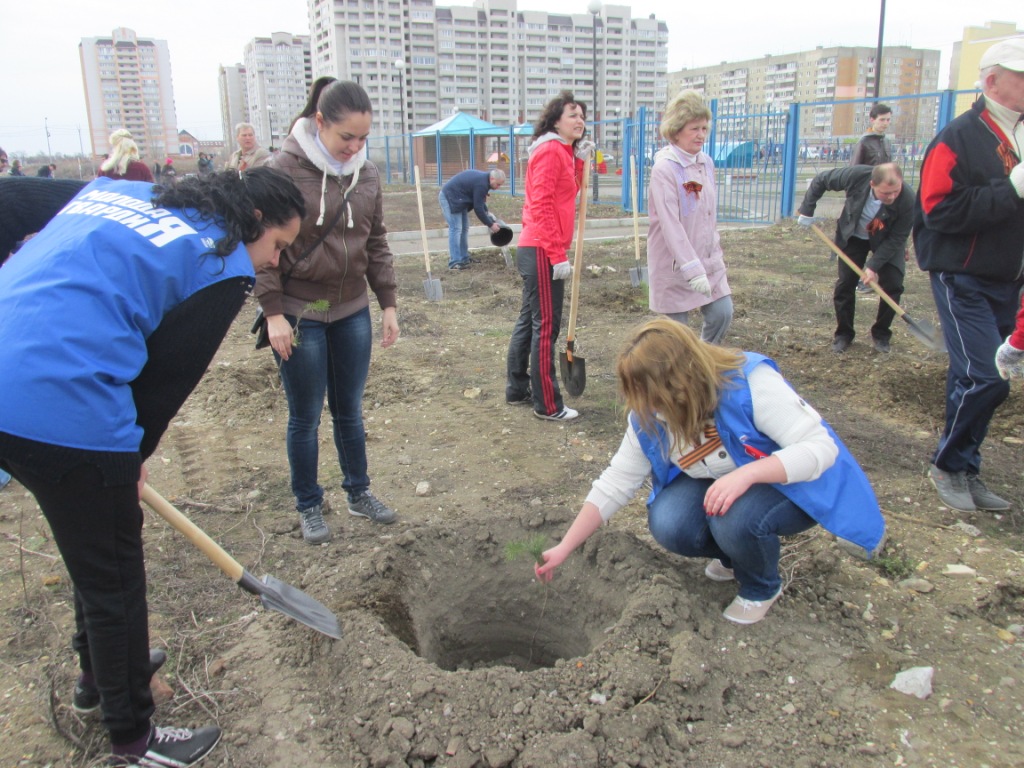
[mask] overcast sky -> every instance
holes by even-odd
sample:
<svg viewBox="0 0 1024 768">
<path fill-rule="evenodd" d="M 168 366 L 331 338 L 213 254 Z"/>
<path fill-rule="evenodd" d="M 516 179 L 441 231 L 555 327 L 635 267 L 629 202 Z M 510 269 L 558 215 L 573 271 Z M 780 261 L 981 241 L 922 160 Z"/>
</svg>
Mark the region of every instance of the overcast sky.
<svg viewBox="0 0 1024 768">
<path fill-rule="evenodd" d="M 107 36 L 118 26 L 130 27 L 141 37 L 164 39 L 169 43 L 178 126 L 205 140 L 221 138 L 217 84 L 218 65 L 240 63 L 246 41 L 278 31 L 308 34 L 306 0 L 52 0 L 40 2 L 4 2 L 0 59 L 0 146 L 12 153 L 46 151 L 47 143 L 44 125 L 49 125 L 51 151 L 77 155 L 80 145 L 88 148 L 89 141 L 78 44 L 82 37 Z M 631 6 L 634 17 L 655 14 L 669 25 L 669 70 L 810 49 L 818 45 L 876 46 L 881 0 L 817 3 L 806 0 L 729 0 L 699 4 L 658 0 L 635 0 L 618 4 Z M 933 0 L 886 0 L 885 43 L 941 50 L 943 89 L 953 42 L 961 38 L 964 26 L 979 26 L 990 20 L 1024 23 L 1021 0 L 976 0 L 938 3 Z M 519 8 L 565 13 L 587 13 L 588 0 L 519 0 Z M 438 5 L 472 5 L 471 0 L 438 0 Z"/>
</svg>

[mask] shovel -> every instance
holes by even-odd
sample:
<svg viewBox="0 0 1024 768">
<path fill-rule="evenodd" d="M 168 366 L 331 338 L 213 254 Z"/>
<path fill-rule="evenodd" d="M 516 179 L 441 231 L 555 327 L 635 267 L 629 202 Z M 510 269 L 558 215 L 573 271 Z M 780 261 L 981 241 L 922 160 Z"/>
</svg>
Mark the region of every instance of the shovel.
<svg viewBox="0 0 1024 768">
<path fill-rule="evenodd" d="M 630 268 L 629 273 L 632 287 L 636 288 L 644 284 L 648 284 L 648 268 L 641 266 L 640 255 L 639 221 L 638 206 L 638 179 L 637 181 L 635 159 L 630 155 L 631 205 L 632 203 L 634 238 L 636 267 Z"/>
<path fill-rule="evenodd" d="M 340 639 L 342 635 L 337 617 L 323 605 L 305 593 L 269 575 L 264 575 L 261 582 L 249 573 L 203 531 L 147 484 L 143 488 L 142 499 L 148 506 L 187 538 L 230 578 L 243 589 L 259 597 L 264 607 L 284 614 L 332 638 Z"/>
<path fill-rule="evenodd" d="M 419 165 L 414 165 L 414 173 L 418 208 L 427 279 L 423 282 L 426 298 L 431 301 L 441 301 L 443 297 L 443 290 L 440 280 L 432 277 L 431 272 L 430 255 L 425 225 L 420 178 Z"/>
<path fill-rule="evenodd" d="M 914 319 L 878 285 L 876 280 L 868 284 L 894 311 L 903 321 L 907 323 L 909 332 L 931 350 L 937 352 L 947 352 L 943 338 L 928 321 Z M 812 224 L 810 228 L 827 244 L 833 252 L 845 262 L 847 266 L 863 280 L 864 273 L 816 224 Z"/>
<path fill-rule="evenodd" d="M 567 334 L 566 351 L 560 355 L 560 368 L 563 385 L 569 394 L 575 397 L 582 395 L 586 384 L 585 359 L 575 353 L 575 328 L 577 317 L 580 279 L 582 270 L 584 230 L 587 206 L 587 193 L 590 168 L 590 164 L 586 161 L 583 170 L 577 229 L 575 239 L 575 259 L 572 277 L 570 311 Z"/>
</svg>

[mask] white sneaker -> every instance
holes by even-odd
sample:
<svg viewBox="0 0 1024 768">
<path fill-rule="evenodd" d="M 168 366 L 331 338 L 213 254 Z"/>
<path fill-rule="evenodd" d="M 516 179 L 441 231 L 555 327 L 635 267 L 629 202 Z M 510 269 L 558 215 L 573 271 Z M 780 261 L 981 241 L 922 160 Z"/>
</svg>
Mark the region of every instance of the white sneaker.
<svg viewBox="0 0 1024 768">
<path fill-rule="evenodd" d="M 750 600 L 737 596 L 723 613 L 724 618 L 735 623 L 745 625 L 756 623 L 762 620 L 772 606 L 782 594 L 781 586 L 779 590 L 772 598 L 761 601 Z"/>
<path fill-rule="evenodd" d="M 724 582 L 734 580 L 734 574 L 733 569 L 725 567 L 719 559 L 714 559 L 708 563 L 705 569 L 705 574 L 709 579 L 720 582 Z"/>
<path fill-rule="evenodd" d="M 566 406 L 558 412 L 550 415 L 541 413 L 534 411 L 534 415 L 539 419 L 557 421 L 568 421 L 576 419 L 579 415 L 579 412 Z"/>
</svg>

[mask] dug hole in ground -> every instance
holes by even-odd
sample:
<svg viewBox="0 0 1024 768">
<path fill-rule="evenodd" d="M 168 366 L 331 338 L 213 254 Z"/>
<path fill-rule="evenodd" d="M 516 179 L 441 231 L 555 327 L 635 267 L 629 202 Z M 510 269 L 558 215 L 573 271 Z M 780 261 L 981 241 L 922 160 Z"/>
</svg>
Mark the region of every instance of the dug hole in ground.
<svg viewBox="0 0 1024 768">
<path fill-rule="evenodd" d="M 505 351 L 520 301 L 520 281 L 497 250 L 476 253 L 482 262 L 463 272 L 443 272 L 444 301 L 424 297 L 422 257 L 398 259 L 401 341 L 390 350 L 375 349 L 365 404 L 373 492 L 399 512 L 399 523 L 385 528 L 345 514 L 328 517 L 334 541 L 314 548 L 302 542 L 290 494 L 284 440 L 287 412 L 271 353 L 252 349 L 252 307 L 243 310 L 206 377 L 174 421 L 150 464 L 150 482 L 255 575 L 270 574 L 309 593 L 339 615 L 345 636 L 335 642 L 260 606 L 154 514 L 145 512 L 152 641 L 170 654 L 162 676 L 169 688 L 154 718 L 163 725 L 222 725 L 225 739 L 203 765 L 476 768 L 590 766 L 993 766 L 1024 765 L 1021 725 L 1024 699 L 1021 457 L 1024 417 L 1020 383 L 998 412 L 986 442 L 984 475 L 990 487 L 1015 505 L 1012 513 L 967 515 L 942 508 L 924 473 L 943 421 L 945 357 L 925 350 L 895 321 L 892 354 L 879 356 L 866 341 L 878 299 L 858 298 L 858 339 L 844 356 L 831 354 L 833 262 L 819 240 L 786 224 L 722 234 L 737 313 L 726 343 L 767 354 L 844 439 L 870 476 L 888 519 L 889 544 L 873 564 L 854 559 L 822 531 L 786 541 L 784 594 L 763 622 L 744 628 L 721 619 L 736 587 L 704 578 L 704 562 L 668 555 L 647 534 L 642 494 L 565 563 L 547 587 L 533 579 L 530 558 L 508 561 L 507 545 L 540 535 L 557 540 L 621 439 L 625 419 L 616 396 L 613 360 L 628 330 L 648 316 L 646 289 L 630 287 L 633 242 L 587 243 L 576 336 L 589 378 L 584 396 L 567 401 L 583 415 L 569 425 L 544 422 L 504 402 Z M 0 765 L 98 766 L 105 740 L 97 721 L 77 718 L 68 705 L 76 667 L 68 642 L 73 621 L 70 587 L 44 519 L 16 482 L 0 494 L 3 567 L 0 571 Z M 334 510 L 346 509 L 326 413 L 321 433 L 321 477 Z M 910 313 L 937 322 L 925 277 L 910 264 L 904 305 Z M 897 673 L 913 667 L 932 667 L 932 694 L 924 700 L 889 688 Z"/>
</svg>

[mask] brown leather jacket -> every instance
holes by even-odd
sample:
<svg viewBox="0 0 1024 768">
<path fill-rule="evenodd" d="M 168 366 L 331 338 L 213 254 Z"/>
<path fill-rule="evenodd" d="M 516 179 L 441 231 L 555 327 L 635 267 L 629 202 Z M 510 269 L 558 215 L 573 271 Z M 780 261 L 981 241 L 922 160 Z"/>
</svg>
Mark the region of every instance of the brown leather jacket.
<svg viewBox="0 0 1024 768">
<path fill-rule="evenodd" d="M 327 299 L 332 306 L 347 305 L 352 314 L 368 304 L 367 283 L 375 295 L 381 309 L 396 307 L 396 279 L 383 216 L 380 177 L 375 165 L 366 159 L 356 173 L 340 177 L 329 165 L 314 141 L 315 122 L 300 118 L 285 141 L 282 150 L 267 164 L 288 174 L 303 194 L 307 211 L 296 240 L 281 256 L 278 267 L 260 269 L 254 292 L 267 316 L 283 314 L 282 275 L 289 275 L 283 293 L 305 302 Z M 323 212 L 323 226 L 329 225 L 337 215 L 340 206 L 345 209 L 327 237 L 312 253 L 300 260 L 301 255 L 323 234 L 317 222 Z"/>
</svg>

